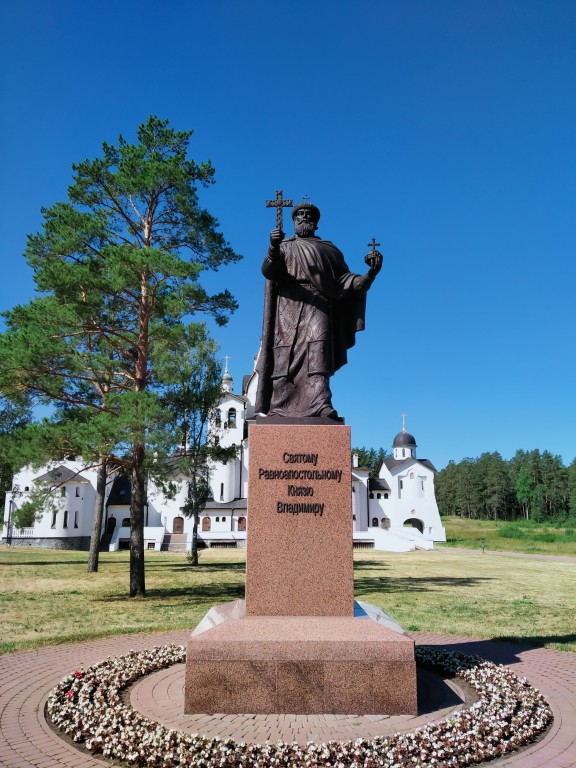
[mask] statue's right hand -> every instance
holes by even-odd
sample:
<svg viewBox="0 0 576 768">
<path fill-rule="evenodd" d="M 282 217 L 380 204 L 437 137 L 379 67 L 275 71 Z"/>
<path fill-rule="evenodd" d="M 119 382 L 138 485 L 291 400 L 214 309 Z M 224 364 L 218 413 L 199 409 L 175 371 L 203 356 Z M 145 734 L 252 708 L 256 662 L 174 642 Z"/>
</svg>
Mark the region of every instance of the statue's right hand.
<svg viewBox="0 0 576 768">
<path fill-rule="evenodd" d="M 285 235 L 281 229 L 273 229 L 270 234 L 270 243 L 273 248 L 278 248 L 280 244 L 284 239 Z"/>
</svg>

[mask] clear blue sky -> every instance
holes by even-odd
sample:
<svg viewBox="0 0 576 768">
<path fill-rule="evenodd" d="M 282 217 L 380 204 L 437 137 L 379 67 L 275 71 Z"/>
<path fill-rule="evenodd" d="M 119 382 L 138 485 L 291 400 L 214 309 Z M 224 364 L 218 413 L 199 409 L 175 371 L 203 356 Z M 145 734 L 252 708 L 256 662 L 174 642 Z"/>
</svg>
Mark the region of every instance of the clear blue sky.
<svg viewBox="0 0 576 768">
<path fill-rule="evenodd" d="M 0 141 L 0 222 L 2 258 L 0 309 L 29 300 L 33 293 L 31 274 L 22 257 L 26 235 L 39 230 L 41 207 L 65 198 L 73 162 L 99 155 L 101 142 L 134 137 L 136 126 L 152 113 L 169 118 L 175 129 L 195 129 L 190 151 L 195 160 L 211 159 L 216 168 L 216 185 L 201 194 L 201 201 L 219 220 L 224 235 L 245 260 L 208 278 L 211 288 L 230 287 L 241 305 L 226 328 L 215 333 L 237 385 L 251 369 L 260 338 L 263 285 L 260 268 L 275 214 L 263 204 L 279 189 L 299 201 L 306 193 L 322 210 L 319 234 L 342 248 L 351 269 L 361 271 L 369 239 L 376 235 L 384 255 L 384 267 L 370 294 L 365 333 L 359 334 L 348 365 L 333 378 L 334 404 L 352 427 L 353 444 L 389 447 L 406 411 L 408 428 L 417 438 L 420 453 L 441 468 L 450 460 L 497 450 L 507 459 L 519 448 L 549 450 L 571 463 L 576 454 L 576 331 L 576 3 L 572 0 L 318 0 L 297 4 L 233 0 L 84 2 L 5 0 L 0 11 L 1 102 Z"/>
</svg>

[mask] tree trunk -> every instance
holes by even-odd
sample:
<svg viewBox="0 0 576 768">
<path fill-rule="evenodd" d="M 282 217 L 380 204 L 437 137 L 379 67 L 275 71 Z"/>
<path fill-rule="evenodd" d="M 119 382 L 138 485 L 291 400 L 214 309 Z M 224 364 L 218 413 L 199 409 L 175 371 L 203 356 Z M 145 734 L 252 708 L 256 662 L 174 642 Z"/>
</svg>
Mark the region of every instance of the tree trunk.
<svg viewBox="0 0 576 768">
<path fill-rule="evenodd" d="M 99 562 L 99 550 L 102 527 L 106 481 L 107 479 L 107 464 L 104 458 L 97 469 L 96 494 L 94 509 L 94 517 L 91 535 L 89 555 L 87 569 L 88 573 L 98 572 Z"/>
<path fill-rule="evenodd" d="M 145 491 L 144 464 L 145 450 L 143 445 L 139 444 L 134 446 L 134 455 L 131 480 L 131 525 L 130 548 L 130 597 L 145 596 L 144 537 L 144 519 Z"/>
<path fill-rule="evenodd" d="M 199 517 L 196 511 L 193 515 L 193 527 L 191 547 L 191 566 L 199 566 L 198 551 L 198 527 Z"/>
</svg>

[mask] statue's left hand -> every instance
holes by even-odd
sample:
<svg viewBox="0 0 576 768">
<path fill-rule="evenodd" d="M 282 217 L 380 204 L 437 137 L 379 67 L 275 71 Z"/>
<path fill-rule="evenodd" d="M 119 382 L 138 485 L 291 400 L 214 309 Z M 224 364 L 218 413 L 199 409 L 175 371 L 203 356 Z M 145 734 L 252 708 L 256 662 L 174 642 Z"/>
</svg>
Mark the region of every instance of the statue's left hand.
<svg viewBox="0 0 576 768">
<path fill-rule="evenodd" d="M 365 262 L 369 267 L 369 273 L 372 279 L 374 279 L 381 269 L 383 260 L 382 254 L 374 250 L 367 254 L 365 258 Z"/>
</svg>

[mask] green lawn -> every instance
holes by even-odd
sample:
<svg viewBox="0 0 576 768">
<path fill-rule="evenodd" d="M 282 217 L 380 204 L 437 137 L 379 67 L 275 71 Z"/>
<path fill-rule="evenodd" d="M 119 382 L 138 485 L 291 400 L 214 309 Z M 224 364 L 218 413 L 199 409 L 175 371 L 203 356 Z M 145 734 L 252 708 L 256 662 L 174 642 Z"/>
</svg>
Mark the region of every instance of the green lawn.
<svg viewBox="0 0 576 768">
<path fill-rule="evenodd" d="M 182 554 L 146 552 L 147 598 L 128 598 L 128 552 L 102 553 L 100 573 L 86 574 L 86 553 L 4 547 L 0 547 L 0 650 L 4 652 L 63 642 L 123 633 L 193 628 L 212 605 L 244 597 L 245 552 L 219 549 L 202 551 L 200 568 L 192 569 Z M 510 637 L 576 652 L 576 564 L 522 557 L 493 557 L 443 548 L 431 552 L 385 553 L 366 550 L 355 552 L 355 595 L 384 609 L 407 629 L 469 635 L 486 638 Z"/>
<path fill-rule="evenodd" d="M 510 522 L 466 519 L 450 517 L 441 519 L 447 534 L 447 546 L 480 549 L 483 539 L 487 550 L 570 556 L 576 558 L 576 527 L 555 527 L 535 524 L 531 521 L 518 521 Z"/>
</svg>

